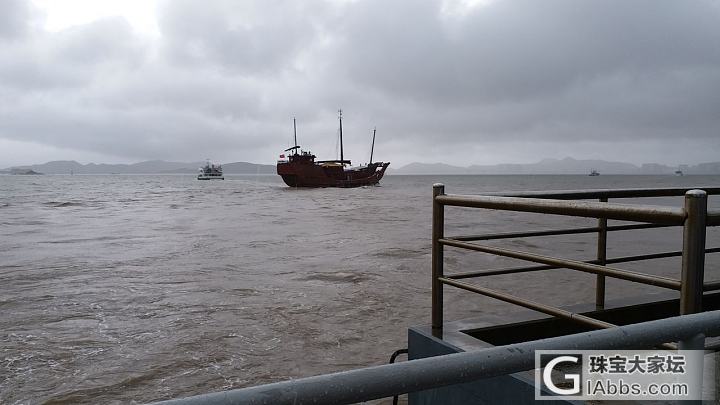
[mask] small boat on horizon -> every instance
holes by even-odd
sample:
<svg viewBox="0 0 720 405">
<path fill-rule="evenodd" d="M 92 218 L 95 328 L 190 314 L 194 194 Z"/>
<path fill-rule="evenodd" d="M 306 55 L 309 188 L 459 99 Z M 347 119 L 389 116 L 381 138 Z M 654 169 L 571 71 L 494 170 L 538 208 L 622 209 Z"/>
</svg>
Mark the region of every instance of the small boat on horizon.
<svg viewBox="0 0 720 405">
<path fill-rule="evenodd" d="M 11 175 L 43 175 L 44 173 L 37 172 L 31 169 L 27 168 L 13 168 L 9 171 Z"/>
<path fill-rule="evenodd" d="M 592 168 L 589 174 L 589 176 L 599 176 L 600 174 L 597 170 L 593 169 Z"/>
<path fill-rule="evenodd" d="M 681 171 L 683 170 L 677 170 L 673 173 L 677 176 L 682 176 L 685 174 Z"/>
<path fill-rule="evenodd" d="M 354 167 L 350 166 L 352 161 L 344 159 L 342 131 L 342 110 L 339 110 L 339 132 L 340 160 L 333 160 L 315 161 L 316 156 L 309 151 L 303 151 L 297 142 L 296 122 L 293 118 L 294 136 L 294 145 L 284 151 L 277 163 L 277 174 L 281 176 L 284 182 L 291 187 L 340 187 L 344 188 L 365 186 L 377 184 L 382 178 L 390 162 L 373 162 L 373 156 L 376 130 L 373 130 L 373 139 L 371 149 L 370 160 L 368 164 Z M 288 156 L 284 154 L 289 152 Z"/>
<path fill-rule="evenodd" d="M 212 164 L 208 159 L 204 167 L 199 168 L 199 173 L 197 177 L 198 180 L 224 180 L 222 168 L 221 164 Z"/>
</svg>

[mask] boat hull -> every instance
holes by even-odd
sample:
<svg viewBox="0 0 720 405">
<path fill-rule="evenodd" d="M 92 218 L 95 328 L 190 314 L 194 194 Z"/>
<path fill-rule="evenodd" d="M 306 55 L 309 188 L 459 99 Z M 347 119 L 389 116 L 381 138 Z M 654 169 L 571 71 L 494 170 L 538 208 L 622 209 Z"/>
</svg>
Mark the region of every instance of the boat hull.
<svg viewBox="0 0 720 405">
<path fill-rule="evenodd" d="M 373 163 L 363 167 L 347 169 L 343 168 L 342 165 L 325 165 L 313 162 L 279 162 L 277 165 L 277 172 L 288 186 L 293 187 L 336 187 L 347 188 L 374 185 L 380 181 L 390 163 L 386 162 Z"/>
<path fill-rule="evenodd" d="M 204 167 L 199 168 L 199 172 L 197 178 L 199 180 L 224 180 L 223 172 L 222 170 L 222 166 L 218 164 L 211 164 L 209 159 Z"/>
</svg>

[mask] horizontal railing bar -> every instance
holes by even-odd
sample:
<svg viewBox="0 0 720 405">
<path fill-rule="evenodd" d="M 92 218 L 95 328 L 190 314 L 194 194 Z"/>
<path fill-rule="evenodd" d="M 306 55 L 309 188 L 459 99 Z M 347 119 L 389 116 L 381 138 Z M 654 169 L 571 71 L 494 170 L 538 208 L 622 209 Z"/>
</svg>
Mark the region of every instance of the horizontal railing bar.
<svg viewBox="0 0 720 405">
<path fill-rule="evenodd" d="M 679 280 L 664 277 L 608 267 L 576 260 L 558 258 L 531 253 L 481 245 L 447 239 L 440 239 L 439 244 L 472 250 L 544 264 L 577 270 L 595 274 L 599 274 L 620 279 L 676 290 L 680 290 L 681 284 Z"/>
<path fill-rule="evenodd" d="M 554 265 L 539 265 L 535 266 L 525 266 L 505 268 L 489 270 L 484 270 L 446 275 L 448 279 L 461 279 L 496 275 L 513 274 L 518 273 L 558 269 L 565 267 Z M 606 259 L 604 263 L 611 264 L 665 258 L 682 256 L 682 251 L 667 252 L 628 256 Z M 704 253 L 716 253 L 720 252 L 720 248 L 707 248 Z M 583 263 L 596 264 L 600 264 L 597 259 L 583 261 Z M 454 240 L 456 238 L 447 238 Z M 720 289 L 720 283 L 717 288 Z"/>
<path fill-rule="evenodd" d="M 438 203 L 450 206 L 455 206 L 529 212 L 569 216 L 600 218 L 640 222 L 659 223 L 674 225 L 680 225 L 684 222 L 685 216 L 684 209 L 678 208 L 661 206 L 620 204 L 582 201 L 570 201 L 528 198 L 481 196 L 440 195 L 434 198 Z"/>
<path fill-rule="evenodd" d="M 490 240 L 527 237 L 560 235 L 590 233 L 598 232 L 601 228 L 596 227 L 588 227 L 538 231 L 514 232 L 478 235 L 456 236 L 449 239 L 464 241 L 473 241 Z M 663 224 L 631 224 L 627 225 L 616 225 L 607 227 L 607 231 L 616 231 L 633 230 L 657 228 L 662 228 L 672 226 Z"/>
<path fill-rule="evenodd" d="M 669 227 L 673 225 L 659 224 L 653 224 L 649 223 L 647 224 L 637 224 L 617 225 L 607 226 L 607 231 L 615 231 L 636 230 Z"/>
<path fill-rule="evenodd" d="M 599 189 L 577 190 L 537 191 L 505 192 L 499 192 L 483 194 L 490 196 L 520 197 L 566 199 L 585 199 L 608 198 L 630 198 L 653 197 L 683 196 L 687 191 L 695 189 L 705 190 L 708 195 L 720 194 L 720 187 L 694 187 L 690 188 L 676 187 L 674 188 L 646 188 L 624 189 Z"/>
<path fill-rule="evenodd" d="M 573 321 L 596 328 L 608 328 L 615 327 L 616 325 L 555 307 L 530 300 L 525 299 L 509 294 L 495 290 L 454 280 L 447 278 L 441 278 L 438 280 L 444 284 L 494 298 L 503 301 L 551 315 Z"/>
<path fill-rule="evenodd" d="M 456 280 L 469 278 L 491 276 L 529 272 L 549 270 L 562 268 L 560 266 L 548 265 L 538 265 L 536 266 L 528 266 L 504 268 L 498 269 L 467 272 L 451 274 L 445 276 L 446 278 Z"/>
<path fill-rule="evenodd" d="M 454 240 L 467 241 L 476 241 L 515 238 L 542 236 L 562 235 L 571 234 L 577 234 L 597 232 L 600 229 L 597 227 L 587 227 L 583 228 L 574 228 L 551 230 L 541 231 L 511 232 L 479 235 L 455 236 L 450 238 Z"/>
<path fill-rule="evenodd" d="M 484 270 L 472 272 L 458 273 L 445 276 L 451 279 L 461 279 L 486 276 L 510 274 L 557 269 L 564 268 L 563 266 L 551 265 L 540 265 L 536 266 L 526 266 L 489 270 Z M 683 253 L 676 251 L 674 252 L 659 253 L 643 255 L 629 256 L 607 259 L 605 260 L 606 264 L 629 262 L 647 260 L 657 258 L 672 257 L 679 256 Z M 583 261 L 583 263 L 596 264 L 600 264 L 597 259 Z"/>
<path fill-rule="evenodd" d="M 623 263 L 628 262 L 648 260 L 656 259 L 682 256 L 683 251 L 671 251 L 669 252 L 654 253 L 639 255 L 629 256 L 614 258 L 606 259 L 606 264 Z M 716 253 L 720 252 L 720 248 L 707 248 L 704 253 Z M 591 261 L 587 263 L 592 263 L 595 261 Z"/>
<path fill-rule="evenodd" d="M 708 211 L 706 221 L 706 225 L 709 226 L 720 226 L 720 210 L 714 210 L 712 211 Z"/>
<path fill-rule="evenodd" d="M 313 404 L 317 405 L 336 404 L 349 404 L 457 384 L 534 369 L 536 350 L 613 350 L 649 348 L 661 343 L 688 339 L 701 333 L 707 336 L 720 335 L 720 311 L 712 311 L 575 334 L 496 347 L 475 351 L 458 353 L 298 379 L 253 387 L 213 393 L 160 402 L 164 405 L 183 405 L 278 404 Z"/>
<path fill-rule="evenodd" d="M 672 251 L 668 252 L 653 253 L 638 255 L 628 256 L 606 259 L 606 264 L 626 263 L 629 262 L 649 260 L 682 256 L 682 251 Z"/>
</svg>

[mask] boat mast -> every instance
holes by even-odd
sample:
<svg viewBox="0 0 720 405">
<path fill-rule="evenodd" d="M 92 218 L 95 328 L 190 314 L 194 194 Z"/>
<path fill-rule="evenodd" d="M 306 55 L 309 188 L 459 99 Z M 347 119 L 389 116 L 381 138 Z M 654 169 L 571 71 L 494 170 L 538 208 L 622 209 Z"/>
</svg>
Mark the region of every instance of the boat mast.
<svg viewBox="0 0 720 405">
<path fill-rule="evenodd" d="M 343 146 L 342 129 L 342 111 L 340 108 L 339 113 L 339 120 L 340 148 L 340 156 L 341 164 L 344 164 Z"/>
<path fill-rule="evenodd" d="M 376 131 L 376 128 L 374 128 L 373 131 L 373 137 L 371 149 L 370 161 L 369 164 L 372 164 L 373 158 L 374 147 Z"/>
<path fill-rule="evenodd" d="M 293 146 L 295 147 L 294 151 L 294 155 L 298 153 L 297 148 L 298 144 L 297 143 L 296 122 L 296 118 L 294 116 L 293 119 L 294 137 L 294 144 Z"/>
</svg>

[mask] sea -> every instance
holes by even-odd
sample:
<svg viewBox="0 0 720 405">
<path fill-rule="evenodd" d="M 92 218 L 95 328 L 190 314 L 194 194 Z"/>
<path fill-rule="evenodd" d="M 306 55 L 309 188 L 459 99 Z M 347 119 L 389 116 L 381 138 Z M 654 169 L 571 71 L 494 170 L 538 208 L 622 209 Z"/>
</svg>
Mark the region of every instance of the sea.
<svg viewBox="0 0 720 405">
<path fill-rule="evenodd" d="M 528 175 L 506 176 L 386 176 L 378 186 L 349 189 L 296 189 L 285 186 L 277 175 L 228 176 L 225 181 L 198 181 L 191 175 L 50 175 L 42 176 L 0 176 L 0 404 L 138 404 L 387 363 L 393 351 L 407 347 L 407 327 L 430 323 L 430 252 L 432 183 L 444 183 L 448 194 L 476 194 L 501 191 L 617 188 L 719 186 L 720 176 L 574 176 Z M 553 305 L 561 306 L 593 301 L 595 276 L 566 269 L 476 279 L 474 283 Z M 447 207 L 445 233 L 449 236 L 594 225 L 597 220 L 533 214 Z M 611 232 L 608 243 L 608 257 L 682 249 L 681 228 Z M 493 245 L 569 258 L 592 259 L 596 255 L 595 234 L 493 241 Z M 498 317 L 519 309 L 509 304 L 446 287 L 445 320 L 491 315 Z M 514 260 L 447 248 L 446 273 L 520 265 Z M 616 267 L 679 278 L 680 258 L 623 264 Z M 608 300 L 656 293 L 664 290 L 629 282 L 608 280 Z M 683 197 L 609 201 L 681 206 Z M 706 280 L 720 280 L 718 255 L 707 255 Z M 715 228 L 708 230 L 707 246 L 720 246 L 720 235 Z M 720 197 L 710 197 L 710 208 L 720 209 Z"/>
</svg>

